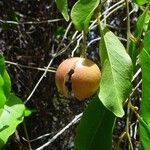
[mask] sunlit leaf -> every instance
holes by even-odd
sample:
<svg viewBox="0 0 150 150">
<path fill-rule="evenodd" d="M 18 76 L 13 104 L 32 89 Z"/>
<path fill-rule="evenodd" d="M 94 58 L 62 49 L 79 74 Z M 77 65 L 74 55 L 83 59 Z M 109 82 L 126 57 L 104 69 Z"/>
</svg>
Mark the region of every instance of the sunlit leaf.
<svg viewBox="0 0 150 150">
<path fill-rule="evenodd" d="M 102 68 L 102 76 L 101 80 L 100 87 L 99 97 L 103 104 L 118 117 L 122 117 L 124 115 L 123 104 L 123 103 L 129 95 L 131 87 L 132 69 L 132 62 L 124 47 L 115 35 L 110 31 L 106 28 L 102 29 L 102 37 L 100 45 L 100 53 Z"/>
<path fill-rule="evenodd" d="M 11 83 L 10 78 L 8 74 L 5 66 L 4 58 L 0 53 L 0 108 L 2 108 L 6 102 L 6 100 L 8 97 L 10 93 L 11 87 Z"/>
<path fill-rule="evenodd" d="M 78 0 L 74 6 L 73 7 L 71 13 L 71 17 L 74 24 L 77 30 L 80 31 L 84 30 L 87 31 L 88 29 L 89 23 L 94 11 L 97 7 L 100 1 L 101 0 Z"/>
<path fill-rule="evenodd" d="M 98 97 L 97 97 L 93 99 L 85 111 L 81 119 L 79 126 L 77 130 L 77 134 L 75 140 L 75 150 L 101 150 L 99 149 L 106 150 L 111 150 L 112 144 L 112 129 L 114 124 L 115 118 L 115 117 L 112 112 L 111 112 L 103 106 Z"/>
<path fill-rule="evenodd" d="M 13 95 L 10 95 L 9 99 L 6 103 L 4 107 L 1 111 L 3 112 L 1 112 L 0 121 L 0 148 L 2 148 L 4 144 L 6 144 L 7 141 L 10 135 L 12 135 L 14 133 L 17 126 L 19 124 L 23 121 L 23 116 L 25 108 L 24 104 L 23 104 L 19 98 Z"/>
</svg>

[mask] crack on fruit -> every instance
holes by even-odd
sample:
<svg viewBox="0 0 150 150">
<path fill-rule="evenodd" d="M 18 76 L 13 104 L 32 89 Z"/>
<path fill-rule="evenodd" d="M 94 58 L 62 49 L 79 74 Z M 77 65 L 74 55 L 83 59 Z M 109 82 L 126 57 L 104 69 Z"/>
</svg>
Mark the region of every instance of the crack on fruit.
<svg viewBox="0 0 150 150">
<path fill-rule="evenodd" d="M 76 65 L 77 60 L 69 71 L 65 76 L 64 81 L 65 89 L 68 97 L 71 98 L 69 97 L 74 97 L 74 93 L 72 91 L 72 85 L 71 76 L 74 74 Z"/>
<path fill-rule="evenodd" d="M 65 85 L 70 93 L 72 90 L 71 76 L 74 72 L 74 69 L 70 69 L 70 71 L 66 74 L 68 75 L 68 79 L 65 83 Z"/>
</svg>

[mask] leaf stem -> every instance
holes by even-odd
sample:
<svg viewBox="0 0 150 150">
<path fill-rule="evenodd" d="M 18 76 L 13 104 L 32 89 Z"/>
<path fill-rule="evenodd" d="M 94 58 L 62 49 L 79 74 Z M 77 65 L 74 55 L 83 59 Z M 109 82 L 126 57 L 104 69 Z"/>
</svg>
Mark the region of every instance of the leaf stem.
<svg viewBox="0 0 150 150">
<path fill-rule="evenodd" d="M 137 111 L 137 108 L 132 105 L 130 107 L 132 111 L 133 113 L 134 111 L 134 113 L 138 119 L 141 124 L 147 129 L 147 131 L 149 134 L 150 136 L 150 130 L 147 124 L 139 114 Z"/>
<path fill-rule="evenodd" d="M 81 57 L 86 58 L 87 44 L 87 34 L 86 36 L 87 33 L 84 29 L 83 34 L 83 48 L 81 53 Z"/>
<path fill-rule="evenodd" d="M 131 100 L 129 96 L 127 107 L 127 114 L 126 121 L 126 125 L 125 129 L 129 143 L 130 149 L 133 150 L 133 147 L 131 139 L 129 132 L 130 120 L 130 111 L 131 107 L 132 103 L 131 105 Z"/>
<path fill-rule="evenodd" d="M 126 4 L 127 14 L 127 43 L 126 48 L 127 52 L 129 52 L 129 48 L 130 36 L 130 21 L 129 8 L 129 0 L 125 0 Z"/>
<path fill-rule="evenodd" d="M 120 149 L 120 144 L 127 134 L 125 133 L 127 132 L 123 132 L 119 138 L 119 140 L 115 149 L 118 150 Z"/>
<path fill-rule="evenodd" d="M 131 103 L 130 96 L 128 99 L 127 107 L 126 122 L 125 130 L 121 135 L 119 138 L 119 140 L 116 147 L 116 150 L 119 150 L 120 149 L 119 145 L 120 147 L 120 144 L 124 138 L 128 138 L 127 139 L 129 143 L 130 149 L 133 150 L 134 150 L 133 147 L 132 141 L 130 136 L 129 129 L 130 124 L 130 120 L 131 112 L 130 114 L 132 105 Z"/>
<path fill-rule="evenodd" d="M 125 134 L 127 134 L 128 142 L 129 140 L 129 145 L 131 150 L 134 150 L 133 146 L 129 132 Z"/>
<path fill-rule="evenodd" d="M 130 121 L 130 116 L 131 118 L 130 114 L 131 104 L 132 106 L 131 102 L 131 98 L 129 96 L 127 106 L 127 113 L 126 122 L 125 133 L 126 131 L 127 138 L 129 142 L 130 149 L 133 150 L 133 146 L 130 135 L 129 131 Z M 125 0 L 126 4 L 126 8 L 127 12 L 126 11 L 127 15 L 127 43 L 126 47 L 127 53 L 129 52 L 129 48 L 130 38 L 130 33 L 131 35 L 130 30 L 130 22 L 129 7 L 129 0 Z"/>
<path fill-rule="evenodd" d="M 101 7 L 102 7 L 100 3 L 95 12 L 95 16 L 97 21 L 97 24 L 99 28 L 100 37 L 102 37 L 103 32 L 102 31 L 102 26 L 100 18 Z"/>
<path fill-rule="evenodd" d="M 29 149 L 29 150 L 33 150 L 32 149 L 30 142 L 29 137 L 26 126 L 25 121 L 24 119 L 23 124 L 24 130 L 27 141 Z"/>
</svg>

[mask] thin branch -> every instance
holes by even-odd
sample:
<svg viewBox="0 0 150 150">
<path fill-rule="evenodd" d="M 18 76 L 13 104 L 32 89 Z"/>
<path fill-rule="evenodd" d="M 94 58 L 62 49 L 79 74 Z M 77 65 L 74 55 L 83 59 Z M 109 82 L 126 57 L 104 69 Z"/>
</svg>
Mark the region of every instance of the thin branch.
<svg viewBox="0 0 150 150">
<path fill-rule="evenodd" d="M 97 38 L 96 38 L 90 41 L 87 46 L 88 47 L 95 42 L 99 41 L 101 38 L 99 37 Z M 126 42 L 127 40 L 125 38 L 119 37 L 118 36 L 119 39 Z"/>
<path fill-rule="evenodd" d="M 53 134 L 52 133 L 49 133 L 42 135 L 36 138 L 29 140 L 31 142 L 33 142 L 41 139 L 49 136 Z M 27 139 L 23 137 L 22 139 L 25 141 L 28 141 Z"/>
<path fill-rule="evenodd" d="M 58 52 L 59 51 L 64 41 L 65 40 L 68 33 L 71 27 L 72 23 L 73 22 L 69 23 L 69 24 L 63 37 L 59 45 L 58 46 L 57 50 L 55 51 Z"/>
<path fill-rule="evenodd" d="M 99 37 L 97 38 L 96 38 L 92 40 L 88 43 L 88 47 L 93 43 L 98 41 L 102 38 Z"/>
<path fill-rule="evenodd" d="M 75 52 L 79 46 L 80 44 L 80 42 L 82 38 L 82 35 L 77 41 L 77 43 L 75 47 L 72 51 L 71 56 L 73 57 Z"/>
<path fill-rule="evenodd" d="M 130 95 L 130 97 L 131 97 L 140 85 L 142 82 L 142 78 L 138 83 L 133 89 Z"/>
<path fill-rule="evenodd" d="M 72 121 L 61 130 L 54 136 L 50 139 L 48 139 L 50 140 L 35 150 L 41 150 L 48 146 L 49 145 L 54 141 L 64 132 L 71 126 L 77 123 L 80 119 L 82 115 L 82 113 L 76 116 L 75 117 Z"/>
<path fill-rule="evenodd" d="M 135 79 L 136 77 L 137 79 L 137 77 L 141 72 L 141 68 L 138 69 L 138 70 L 134 75 L 132 79 L 132 83 Z"/>
<path fill-rule="evenodd" d="M 52 23 L 64 20 L 65 19 L 55 19 L 49 20 L 37 21 L 33 21 L 23 22 L 9 21 L 0 19 L 0 22 L 6 24 L 11 24 L 20 25 L 25 24 L 23 25 L 28 24 L 28 25 L 31 24 L 31 25 L 34 24 L 41 24 L 48 23 Z"/>
<path fill-rule="evenodd" d="M 24 103 L 25 104 L 29 101 L 32 96 L 41 82 L 42 81 L 45 76 L 46 78 L 46 75 L 55 57 L 55 55 L 50 61 L 43 74 L 38 81 L 30 94 L 27 99 Z"/>
<path fill-rule="evenodd" d="M 20 64 L 9 61 L 5 61 L 6 64 L 14 65 L 15 66 L 24 68 L 33 69 L 41 71 L 45 71 L 46 69 L 38 67 L 31 66 L 25 65 Z M 55 73 L 56 71 L 57 70 L 51 67 L 48 69 L 48 73 L 49 72 Z M 50 68 L 51 68 L 51 69 L 50 70 Z"/>
</svg>

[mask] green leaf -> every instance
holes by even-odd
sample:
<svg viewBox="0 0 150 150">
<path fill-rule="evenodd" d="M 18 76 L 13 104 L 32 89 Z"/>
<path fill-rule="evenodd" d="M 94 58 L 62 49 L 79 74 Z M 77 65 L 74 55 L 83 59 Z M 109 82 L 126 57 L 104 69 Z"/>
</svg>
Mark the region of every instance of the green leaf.
<svg viewBox="0 0 150 150">
<path fill-rule="evenodd" d="M 81 30 L 87 31 L 88 29 L 89 23 L 94 11 L 97 7 L 99 4 L 100 0 L 78 0 L 73 7 L 71 13 L 71 17 L 73 22 L 75 26 L 78 31 L 83 31 Z"/>
<path fill-rule="evenodd" d="M 67 0 L 55 0 L 57 7 L 62 14 L 66 21 L 69 21 L 68 9 L 68 5 Z"/>
<path fill-rule="evenodd" d="M 93 99 L 83 114 L 78 128 L 77 129 L 77 134 L 75 140 L 75 150 L 101 150 L 99 149 L 106 150 L 111 150 L 112 146 L 112 129 L 114 124 L 115 118 L 115 117 L 112 112 L 111 112 L 103 106 L 98 97 L 97 97 Z"/>
<path fill-rule="evenodd" d="M 3 108 L 4 104 L 5 106 L 6 101 L 6 97 L 4 93 L 4 89 L 3 91 L 2 87 L 0 87 L 0 108 Z"/>
<path fill-rule="evenodd" d="M 6 100 L 8 97 L 10 93 L 11 89 L 11 83 L 10 78 L 8 74 L 5 66 L 4 58 L 0 53 L 0 108 L 2 108 L 6 102 Z"/>
<path fill-rule="evenodd" d="M 9 99 L 6 103 L 6 104 L 2 110 L 0 118 L 0 148 L 2 148 L 4 144 L 6 144 L 7 141 L 10 135 L 11 135 L 15 132 L 17 125 L 21 123 L 23 120 L 23 116 L 25 108 L 24 104 L 23 104 L 19 98 L 13 95 L 10 95 Z"/>
<path fill-rule="evenodd" d="M 150 110 L 150 89 L 149 91 L 150 83 L 150 71 L 149 73 L 150 65 L 150 31 L 148 31 L 145 36 L 144 39 L 144 48 L 141 53 L 140 56 L 140 63 L 142 71 L 142 95 L 141 108 L 140 112 L 141 116 L 146 123 L 149 129 L 150 129 L 150 116 L 149 118 Z M 150 149 L 150 143 L 149 145 L 150 139 L 150 134 L 147 130 L 147 129 L 142 126 L 142 124 L 140 124 L 140 136 L 141 146 L 143 149 Z"/>
<path fill-rule="evenodd" d="M 133 0 L 133 2 L 139 5 L 143 5 L 147 3 L 149 1 L 145 0 Z"/>
<path fill-rule="evenodd" d="M 34 109 L 30 109 L 26 108 L 24 112 L 24 116 L 26 117 L 30 116 L 33 112 L 37 112 L 38 111 Z"/>
<path fill-rule="evenodd" d="M 144 11 L 139 17 L 137 21 L 136 27 L 135 34 L 136 37 L 140 37 L 144 28 L 145 32 L 146 30 L 147 29 L 150 18 L 148 10 L 149 7 L 147 7 Z"/>
<path fill-rule="evenodd" d="M 116 116 L 121 117 L 124 115 L 123 104 L 123 103 L 129 95 L 131 87 L 132 71 L 132 62 L 124 47 L 115 35 L 110 31 L 106 28 L 105 27 L 102 31 L 100 47 L 100 54 L 102 66 L 102 75 L 101 79 L 99 97 L 102 102 L 104 105 L 106 107 L 116 115 Z"/>
<path fill-rule="evenodd" d="M 147 32 L 145 35 L 144 40 L 144 49 L 148 52 L 146 53 L 150 54 L 150 30 L 148 31 Z"/>
<path fill-rule="evenodd" d="M 141 150 L 145 150 L 150 149 L 149 140 L 150 142 L 150 128 L 145 122 L 142 118 L 142 121 L 140 118 L 139 123 L 139 132 L 140 138 Z"/>
<path fill-rule="evenodd" d="M 143 43 L 141 42 L 141 38 L 145 33 L 148 29 L 150 25 L 150 14 L 148 10 L 149 8 L 149 4 L 140 16 L 139 16 L 137 21 L 136 26 L 134 33 L 134 38 L 135 36 L 136 40 L 137 41 L 133 42 L 134 40 L 130 42 L 130 46 L 129 53 L 132 59 L 133 65 L 135 69 L 136 67 L 137 56 L 139 55 L 139 53 L 143 48 Z"/>
<path fill-rule="evenodd" d="M 136 26 L 134 33 L 134 37 L 136 38 L 136 41 L 132 42 L 134 41 L 131 41 L 130 44 L 129 54 L 132 60 L 134 68 L 136 68 L 136 65 L 137 57 L 139 54 L 139 53 L 143 48 L 143 44 L 140 39 L 143 33 L 144 32 L 148 29 L 148 25 L 150 18 L 148 10 L 149 7 L 147 7 L 144 11 L 139 17 L 137 21 Z"/>
<path fill-rule="evenodd" d="M 2 76 L 4 81 L 3 89 L 4 89 L 5 95 L 7 98 L 10 94 L 11 88 L 11 81 L 8 73 L 6 69 L 5 69 Z"/>
</svg>

